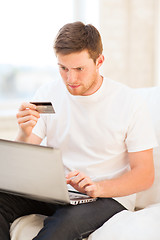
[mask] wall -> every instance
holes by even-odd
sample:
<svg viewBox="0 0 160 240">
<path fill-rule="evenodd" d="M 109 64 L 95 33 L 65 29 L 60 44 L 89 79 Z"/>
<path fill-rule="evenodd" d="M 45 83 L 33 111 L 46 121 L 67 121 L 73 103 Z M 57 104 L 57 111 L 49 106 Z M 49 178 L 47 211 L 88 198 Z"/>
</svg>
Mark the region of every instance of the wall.
<svg viewBox="0 0 160 240">
<path fill-rule="evenodd" d="M 102 71 L 104 75 L 121 82 L 132 87 L 148 87 L 152 86 L 156 84 L 155 68 L 156 50 L 155 40 L 156 36 L 157 22 L 157 12 L 159 0 L 100 0 L 100 30 L 102 34 L 104 47 L 104 53 L 106 60 Z"/>
</svg>

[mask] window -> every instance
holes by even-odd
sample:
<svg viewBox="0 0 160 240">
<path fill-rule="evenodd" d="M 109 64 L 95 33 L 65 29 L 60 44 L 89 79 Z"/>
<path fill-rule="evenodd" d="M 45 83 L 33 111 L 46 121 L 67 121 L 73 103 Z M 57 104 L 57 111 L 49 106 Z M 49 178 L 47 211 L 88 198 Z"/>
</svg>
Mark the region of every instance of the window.
<svg viewBox="0 0 160 240">
<path fill-rule="evenodd" d="M 53 79 L 57 76 L 56 61 L 52 45 L 57 32 L 61 26 L 68 22 L 73 22 L 73 0 L 61 0 L 57 1 L 49 0 L 6 0 L 4 1 L 0 0 L 0 27 L 1 31 L 0 46 L 0 101 L 3 102 L 19 99 L 29 99 L 40 85 L 45 82 Z"/>
</svg>

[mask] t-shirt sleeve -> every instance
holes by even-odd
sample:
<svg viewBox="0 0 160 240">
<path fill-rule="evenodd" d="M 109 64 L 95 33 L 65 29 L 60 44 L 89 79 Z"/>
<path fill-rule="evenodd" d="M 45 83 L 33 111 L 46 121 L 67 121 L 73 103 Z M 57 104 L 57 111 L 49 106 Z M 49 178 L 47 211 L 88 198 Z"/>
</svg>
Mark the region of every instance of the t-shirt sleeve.
<svg viewBox="0 0 160 240">
<path fill-rule="evenodd" d="M 134 152 L 141 151 L 153 148 L 158 146 L 152 119 L 151 118 L 148 107 L 146 103 L 141 97 L 137 97 L 137 98 L 133 107 L 133 109 L 127 131 L 126 142 L 128 152 Z"/>
</svg>

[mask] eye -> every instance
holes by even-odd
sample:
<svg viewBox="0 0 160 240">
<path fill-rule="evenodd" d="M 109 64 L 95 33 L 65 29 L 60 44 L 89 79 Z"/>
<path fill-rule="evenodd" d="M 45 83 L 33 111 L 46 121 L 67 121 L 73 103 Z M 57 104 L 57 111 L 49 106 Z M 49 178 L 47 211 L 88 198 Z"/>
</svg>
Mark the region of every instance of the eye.
<svg viewBox="0 0 160 240">
<path fill-rule="evenodd" d="M 68 71 L 68 69 L 64 66 L 60 66 L 60 68 L 64 71 Z"/>
<path fill-rule="evenodd" d="M 82 71 L 84 69 L 82 67 L 78 67 L 77 69 L 76 67 L 77 71 Z"/>
</svg>

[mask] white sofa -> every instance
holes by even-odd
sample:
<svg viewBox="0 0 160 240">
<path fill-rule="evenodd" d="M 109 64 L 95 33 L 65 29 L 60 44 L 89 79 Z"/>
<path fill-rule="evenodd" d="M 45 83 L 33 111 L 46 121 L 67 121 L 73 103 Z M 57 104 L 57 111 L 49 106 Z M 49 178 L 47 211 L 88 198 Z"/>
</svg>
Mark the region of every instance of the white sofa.
<svg viewBox="0 0 160 240">
<path fill-rule="evenodd" d="M 137 210 L 133 212 L 125 211 L 121 212 L 114 216 L 100 228 L 89 236 L 88 240 L 107 240 L 105 239 L 114 240 L 160 240 L 160 147 L 154 148 L 155 174 L 155 181 L 152 187 L 148 190 L 137 194 L 136 207 Z M 37 215 L 28 215 L 30 216 L 25 216 L 18 219 L 12 224 L 10 232 L 11 236 L 11 240 L 31 240 L 38 232 L 42 227 L 45 216 Z M 160 145 L 160 87 L 151 87 L 153 88 L 137 89 L 135 90 L 145 98 L 148 104 L 153 120 L 158 140 Z"/>
</svg>

